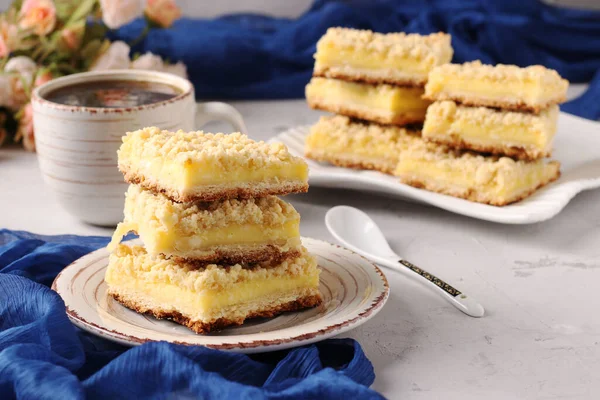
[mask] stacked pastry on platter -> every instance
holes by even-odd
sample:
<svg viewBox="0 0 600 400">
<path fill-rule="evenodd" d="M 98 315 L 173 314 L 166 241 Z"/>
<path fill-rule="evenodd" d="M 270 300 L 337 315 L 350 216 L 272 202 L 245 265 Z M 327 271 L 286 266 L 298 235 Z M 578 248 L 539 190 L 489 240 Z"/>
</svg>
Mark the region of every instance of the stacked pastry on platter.
<svg viewBox="0 0 600 400">
<path fill-rule="evenodd" d="M 453 54 L 449 35 L 441 33 L 425 35 L 397 33 L 383 34 L 368 31 L 343 28 L 330 28 L 317 44 L 313 77 L 306 89 L 306 100 L 312 108 L 333 112 L 339 116 L 324 117 L 312 129 L 306 145 L 306 155 L 312 159 L 329 162 L 341 166 L 377 170 L 387 173 L 393 173 L 399 153 L 420 134 L 418 125 L 423 123 L 430 101 L 422 98 L 429 71 L 434 67 L 449 62 Z M 327 143 L 337 143 L 333 147 Z"/>
<path fill-rule="evenodd" d="M 434 191 L 479 202 L 500 206 L 519 201 L 560 176 L 560 162 L 545 159 L 551 155 L 559 112 L 558 103 L 565 101 L 568 82 L 560 77 L 556 71 L 539 66 L 519 67 L 512 65 L 484 65 L 477 61 L 463 64 L 448 64 L 434 68 L 430 74 L 424 97 L 435 102 L 429 106 L 422 134 L 426 143 L 414 147 L 402 156 L 395 172 L 404 183 Z"/>
<path fill-rule="evenodd" d="M 559 111 L 558 104 L 565 100 L 568 83 L 554 71 L 538 65 L 522 68 L 510 65 L 485 66 L 478 61 L 462 64 L 449 64 L 453 53 L 448 34 L 421 35 L 398 33 L 385 34 L 342 28 L 330 28 L 317 45 L 313 78 L 305 89 L 308 106 L 338 114 L 324 117 L 312 127 L 305 144 L 305 154 L 308 158 L 350 168 L 371 169 L 398 176 L 402 183 L 457 197 L 498 206 L 506 205 L 524 198 L 561 175 L 559 162 L 546 160 L 551 154 Z"/>
<path fill-rule="evenodd" d="M 273 316 L 282 312 L 316 306 L 322 301 L 319 291 L 319 271 L 315 258 L 302 246 L 299 231 L 300 217 L 292 205 L 275 196 L 307 191 L 308 168 L 303 160 L 289 154 L 285 145 L 256 142 L 241 134 L 214 134 L 199 132 L 167 132 L 153 127 L 126 134 L 118 154 L 119 166 L 130 186 L 126 196 L 123 221 L 117 228 L 110 245 L 111 255 L 105 279 L 110 295 L 127 307 L 139 312 L 173 320 L 199 333 L 205 333 L 231 325 L 238 325 L 248 318 Z M 122 235 L 133 231 L 140 236 L 143 246 L 120 243 Z"/>
</svg>

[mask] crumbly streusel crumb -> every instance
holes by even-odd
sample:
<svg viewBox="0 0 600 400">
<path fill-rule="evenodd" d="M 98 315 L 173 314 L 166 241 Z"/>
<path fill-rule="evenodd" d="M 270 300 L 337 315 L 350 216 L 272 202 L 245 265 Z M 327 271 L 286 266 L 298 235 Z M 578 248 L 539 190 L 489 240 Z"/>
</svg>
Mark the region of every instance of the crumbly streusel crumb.
<svg viewBox="0 0 600 400">
<path fill-rule="evenodd" d="M 463 171 L 466 173 L 474 173 L 476 178 L 476 184 L 483 185 L 496 179 L 497 176 L 501 175 L 507 179 L 516 179 L 531 170 L 544 167 L 555 162 L 542 159 L 534 161 L 515 160 L 508 157 L 496 155 L 485 155 L 469 151 L 459 150 L 452 149 L 444 145 L 425 142 L 415 143 L 408 151 L 402 153 L 402 158 L 398 168 L 403 161 L 418 160 L 422 160 L 435 165 L 446 170 Z"/>
<path fill-rule="evenodd" d="M 292 156 L 285 145 L 281 143 L 266 143 L 262 141 L 257 142 L 240 133 L 225 134 L 221 133 L 204 133 L 203 131 L 189 132 L 182 131 L 172 132 L 153 127 L 149 127 L 128 133 L 123 137 L 123 143 L 118 153 L 120 163 L 123 157 L 133 155 L 142 159 L 153 158 L 165 158 L 178 163 L 194 162 L 203 160 L 237 162 L 245 165 L 250 163 L 258 167 L 266 163 L 276 163 L 293 161 L 300 162 L 300 158 Z"/>
<path fill-rule="evenodd" d="M 279 263 L 266 262 L 245 266 L 238 264 L 230 266 L 211 264 L 200 266 L 194 264 L 178 263 L 161 255 L 153 256 L 147 254 L 143 246 L 130 246 L 119 244 L 110 256 L 112 265 L 118 265 L 120 273 L 148 281 L 163 282 L 167 281 L 171 284 L 197 292 L 201 292 L 205 290 L 225 290 L 233 288 L 238 284 L 255 279 L 268 279 L 287 276 L 292 277 L 314 274 L 317 266 L 317 260 L 304 248 L 299 256 L 287 259 Z"/>
<path fill-rule="evenodd" d="M 125 207 L 124 212 L 125 216 L 124 223 L 141 221 L 152 226 L 158 231 L 168 231 L 176 227 L 181 235 L 192 235 L 198 231 L 233 225 L 242 225 L 253 224 L 267 227 L 280 226 L 290 221 L 301 219 L 292 205 L 274 196 L 245 199 L 230 199 L 204 203 L 178 203 L 174 202 L 162 194 L 157 194 L 135 185 L 130 185 L 126 195 Z"/>
<path fill-rule="evenodd" d="M 503 64 L 489 65 L 483 64 L 478 60 L 461 64 L 446 64 L 435 67 L 430 74 L 430 80 L 437 76 L 451 75 L 475 80 L 480 79 L 499 83 L 511 81 L 525 82 L 526 81 L 535 81 L 549 85 L 554 85 L 558 87 L 566 89 L 568 85 L 568 81 L 562 78 L 555 70 L 539 65 L 534 65 L 526 67 L 519 67 L 515 65 L 507 65 Z"/>
<path fill-rule="evenodd" d="M 311 134 L 316 134 L 323 133 L 333 138 L 341 144 L 344 143 L 348 144 L 351 142 L 358 143 L 379 142 L 397 142 L 399 141 L 407 143 L 420 140 L 420 130 L 401 127 L 390 125 L 381 125 L 354 120 L 348 117 L 339 115 L 333 116 L 322 116 L 318 122 L 311 129 Z"/>
<path fill-rule="evenodd" d="M 549 122 L 555 123 L 559 112 L 559 107 L 556 105 L 552 105 L 538 114 L 534 114 L 525 112 L 501 110 L 485 107 L 477 107 L 465 106 L 458 104 L 453 101 L 438 101 L 429 106 L 427 113 L 425 131 L 427 128 L 427 122 L 436 119 L 442 119 L 451 120 L 460 119 L 467 120 L 471 123 L 483 126 L 490 125 L 503 125 L 507 126 L 520 125 L 527 126 L 537 130 L 541 128 L 540 124 L 545 124 Z"/>
<path fill-rule="evenodd" d="M 317 45 L 317 54 L 322 49 L 332 46 L 337 46 L 345 48 L 359 48 L 393 57 L 408 57 L 416 59 L 422 59 L 431 57 L 436 65 L 449 62 L 452 57 L 452 49 L 450 45 L 451 35 L 440 32 L 428 35 L 410 34 L 402 33 L 391 33 L 385 34 L 373 32 L 369 30 L 360 30 L 348 28 L 335 27 L 328 29 L 326 33 L 319 41 Z"/>
</svg>

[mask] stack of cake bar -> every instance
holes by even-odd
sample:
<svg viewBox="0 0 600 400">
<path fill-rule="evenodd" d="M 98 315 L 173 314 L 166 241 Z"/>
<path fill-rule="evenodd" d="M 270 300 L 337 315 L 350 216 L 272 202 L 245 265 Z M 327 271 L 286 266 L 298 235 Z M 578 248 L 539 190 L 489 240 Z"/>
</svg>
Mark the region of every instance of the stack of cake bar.
<svg viewBox="0 0 600 400">
<path fill-rule="evenodd" d="M 560 77 L 556 71 L 539 66 L 519 67 L 512 65 L 483 65 L 478 61 L 462 64 L 448 64 L 434 68 L 430 73 L 424 97 L 435 102 L 428 108 L 422 134 L 424 142 L 414 146 L 400 157 L 395 173 L 402 182 L 429 190 L 484 203 L 501 206 L 523 199 L 540 187 L 558 178 L 560 174 L 560 164 L 556 161 L 549 161 L 544 158 L 551 156 L 553 141 L 556 132 L 559 109 L 557 104 L 565 100 L 568 82 Z"/>
<path fill-rule="evenodd" d="M 169 318 L 199 333 L 205 333 L 231 325 L 242 324 L 246 318 L 272 316 L 281 312 L 315 306 L 322 302 L 319 290 L 319 270 L 314 257 L 302 246 L 299 233 L 300 216 L 292 206 L 275 196 L 307 191 L 308 167 L 302 159 L 290 155 L 285 145 L 256 142 L 239 133 L 227 135 L 198 132 L 167 132 L 153 127 L 126 134 L 118 154 L 119 167 L 130 184 L 126 197 L 123 222 L 118 226 L 109 247 L 111 253 L 105 278 L 109 294 L 128 308 L 160 318 Z M 144 246 L 118 243 L 127 232 L 136 232 Z"/>
<path fill-rule="evenodd" d="M 369 31 L 340 28 L 330 28 L 317 44 L 313 77 L 306 89 L 306 100 L 312 108 L 333 112 L 339 116 L 325 117 L 312 129 L 306 148 L 306 157 L 347 167 L 378 170 L 387 173 L 393 173 L 401 151 L 420 135 L 419 131 L 405 125 L 423 123 L 430 102 L 422 98 L 428 74 L 433 67 L 450 62 L 453 52 L 448 34 L 438 33 L 426 36 L 400 33 L 382 34 Z"/>
</svg>

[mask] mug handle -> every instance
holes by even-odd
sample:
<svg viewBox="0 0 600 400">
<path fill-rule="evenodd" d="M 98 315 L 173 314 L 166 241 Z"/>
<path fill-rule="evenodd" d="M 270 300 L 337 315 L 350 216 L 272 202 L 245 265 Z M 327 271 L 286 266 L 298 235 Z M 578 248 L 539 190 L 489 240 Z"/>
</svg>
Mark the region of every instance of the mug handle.
<svg viewBox="0 0 600 400">
<path fill-rule="evenodd" d="M 247 130 L 242 116 L 237 109 L 230 105 L 222 102 L 205 102 L 196 104 L 196 126 L 200 127 L 211 121 L 225 121 L 229 123 L 234 127 L 235 131 L 247 134 Z"/>
</svg>

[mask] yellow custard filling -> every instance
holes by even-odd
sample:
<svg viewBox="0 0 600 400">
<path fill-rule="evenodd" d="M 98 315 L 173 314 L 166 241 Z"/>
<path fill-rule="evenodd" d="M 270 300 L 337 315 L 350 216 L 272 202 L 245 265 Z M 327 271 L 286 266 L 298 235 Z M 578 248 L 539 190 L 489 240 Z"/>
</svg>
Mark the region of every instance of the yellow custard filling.
<svg viewBox="0 0 600 400">
<path fill-rule="evenodd" d="M 452 101 L 441 101 L 433 104 L 429 107 L 423 129 L 423 138 L 445 138 L 449 140 L 453 137 L 479 144 L 515 146 L 529 146 L 544 151 L 549 150 L 556 132 L 559 109 L 555 104 L 537 115 L 529 113 L 497 110 L 483 107 L 470 107 L 458 105 Z"/>
<path fill-rule="evenodd" d="M 243 168 L 237 169 L 225 169 L 218 163 L 188 161 L 183 163 L 157 158 L 143 162 L 141 159 L 132 160 L 133 163 L 144 164 L 146 172 L 160 181 L 167 181 L 181 190 L 197 186 L 242 183 L 247 182 L 252 183 L 284 179 L 304 181 L 308 179 L 308 166 L 302 162 L 280 166 L 274 166 L 251 170 Z"/>
<path fill-rule="evenodd" d="M 331 67 L 346 67 L 348 66 L 360 69 L 385 70 L 390 69 L 396 69 L 409 74 L 427 75 L 432 66 L 427 60 L 417 60 L 404 57 L 389 57 L 385 54 L 378 54 L 354 48 L 343 48 L 332 46 L 323 47 L 319 48 L 315 56 L 316 64 L 316 68 Z"/>
<path fill-rule="evenodd" d="M 496 82 L 475 81 L 471 79 L 464 79 L 454 76 L 432 76 L 428 82 L 427 87 L 427 95 L 432 98 L 438 93 L 454 93 L 465 96 L 480 96 L 481 98 L 503 100 L 510 99 L 520 100 L 526 103 L 536 104 L 552 97 L 556 91 L 555 88 L 542 86 L 537 82 L 515 82 L 517 83 L 504 82 L 500 83 Z"/>
<path fill-rule="evenodd" d="M 257 302 L 279 295 L 284 296 L 292 292 L 307 289 L 317 290 L 319 285 L 319 270 L 315 259 L 304 250 L 299 257 L 286 260 L 279 264 L 258 264 L 249 269 L 238 265 L 225 267 L 212 264 L 201 268 L 175 263 L 162 257 L 150 257 L 141 246 L 128 247 L 121 244 L 110 257 L 105 279 L 109 287 L 130 290 L 147 295 L 156 302 L 164 304 L 186 313 L 200 318 L 208 316 L 221 308 L 252 302 Z"/>
<path fill-rule="evenodd" d="M 143 189 L 136 185 L 130 185 L 126 195 L 124 210 L 124 221 L 118 225 L 108 249 L 114 249 L 124 235 L 131 231 L 138 232 L 148 252 L 154 255 L 161 253 L 168 256 L 172 255 L 185 257 L 188 253 L 211 250 L 214 246 L 276 244 L 284 247 L 290 245 L 300 245 L 299 232 L 300 216 L 293 206 L 275 196 L 268 196 L 252 199 L 230 199 L 205 203 L 175 203 L 165 196 Z"/>
<path fill-rule="evenodd" d="M 392 85 L 383 84 L 375 85 L 351 82 L 336 79 L 316 78 L 312 78 L 306 89 L 306 96 L 309 100 L 313 98 L 320 99 L 340 104 L 354 104 L 365 107 L 387 111 L 394 113 L 413 112 L 419 112 L 424 115 L 427 108 L 430 102 L 421 98 L 424 92 L 422 88 L 392 86 Z"/>
<path fill-rule="evenodd" d="M 450 62 L 453 52 L 450 42 L 450 35 L 440 33 L 425 35 L 398 33 L 383 34 L 370 31 L 344 28 L 330 28 L 317 44 L 317 51 L 315 55 L 315 75 L 326 73 L 330 70 L 336 70 L 334 75 L 369 77 L 392 81 L 402 78 L 407 78 L 421 82 L 425 81 L 429 72 L 434 66 Z"/>
<path fill-rule="evenodd" d="M 231 226 L 223 228 L 199 231 L 192 236 L 185 237 L 174 231 L 157 231 L 146 224 L 126 223 L 119 224 L 114 234 L 113 238 L 119 238 L 132 231 L 137 232 L 146 246 L 149 252 L 153 254 L 182 255 L 195 251 L 210 250 L 212 246 L 274 244 L 281 243 L 286 244 L 288 240 L 299 237 L 299 219 L 287 223 L 280 227 L 267 227 L 259 225 Z"/>
</svg>

